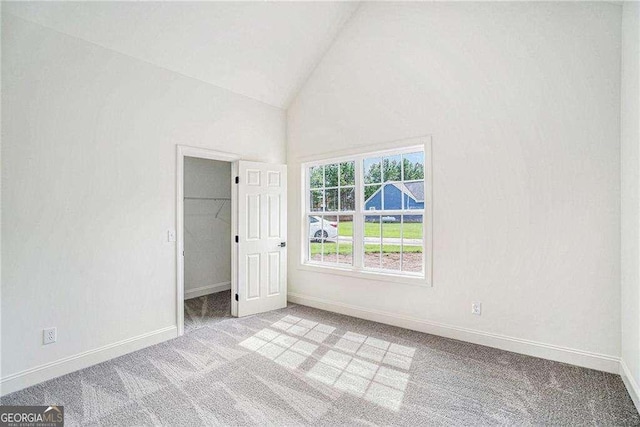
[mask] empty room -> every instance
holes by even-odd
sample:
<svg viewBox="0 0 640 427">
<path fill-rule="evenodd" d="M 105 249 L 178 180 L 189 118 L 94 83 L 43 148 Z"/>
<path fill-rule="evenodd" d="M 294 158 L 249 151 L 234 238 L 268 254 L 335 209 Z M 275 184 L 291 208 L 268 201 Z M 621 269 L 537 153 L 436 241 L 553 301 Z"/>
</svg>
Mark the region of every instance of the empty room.
<svg viewBox="0 0 640 427">
<path fill-rule="evenodd" d="M 268 425 L 288 426 L 559 425 L 640 426 L 640 3 L 633 1 L 377 2 L 1 1 L 0 283 L 0 426 L 116 425 L 121 426 Z"/>
</svg>

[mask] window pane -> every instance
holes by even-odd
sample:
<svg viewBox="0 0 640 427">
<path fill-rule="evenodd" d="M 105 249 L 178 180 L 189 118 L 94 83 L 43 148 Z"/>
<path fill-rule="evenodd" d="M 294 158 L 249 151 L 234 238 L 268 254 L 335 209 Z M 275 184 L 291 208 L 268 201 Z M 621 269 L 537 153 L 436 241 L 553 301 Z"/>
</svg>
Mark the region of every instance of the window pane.
<svg viewBox="0 0 640 427">
<path fill-rule="evenodd" d="M 323 232 L 323 228 L 322 226 L 323 222 L 322 217 L 318 216 L 308 216 L 308 234 L 309 234 L 308 238 L 313 241 L 318 241 L 322 240 Z"/>
<path fill-rule="evenodd" d="M 325 241 L 323 244 L 323 263 L 337 263 L 338 259 L 337 254 L 337 243 L 333 242 Z"/>
<path fill-rule="evenodd" d="M 344 162 L 340 164 L 340 186 L 351 186 L 355 185 L 355 161 L 349 162 Z"/>
<path fill-rule="evenodd" d="M 326 240 L 333 241 L 337 240 L 338 234 L 338 216 L 324 216 L 324 222 L 323 229 L 326 233 L 325 236 Z"/>
<path fill-rule="evenodd" d="M 382 216 L 382 240 L 383 240 L 381 265 L 383 269 L 390 270 L 401 270 L 401 245 L 402 241 L 401 236 L 401 218 L 392 216 Z"/>
<path fill-rule="evenodd" d="M 319 262 L 322 260 L 322 237 L 323 233 L 322 226 L 323 221 L 321 216 L 308 216 L 308 229 L 309 247 L 308 258 L 310 261 Z"/>
<path fill-rule="evenodd" d="M 364 231 L 364 267 L 380 269 L 381 264 L 381 235 L 380 224 L 381 217 L 377 215 L 370 215 L 365 216 Z"/>
<path fill-rule="evenodd" d="M 405 191 L 404 199 L 404 203 L 405 209 L 425 209 L 425 202 L 424 181 L 417 181 L 415 182 L 410 182 L 404 183 Z"/>
<path fill-rule="evenodd" d="M 315 166 L 317 167 L 313 167 L 309 168 L 309 176 L 310 188 L 321 188 L 323 185 L 323 166 Z"/>
<path fill-rule="evenodd" d="M 309 238 L 315 240 L 320 241 L 331 240 L 335 240 L 337 236 L 337 225 L 334 221 L 330 221 L 329 217 L 315 217 L 319 219 L 319 221 L 315 223 L 310 223 L 309 228 Z"/>
<path fill-rule="evenodd" d="M 321 211 L 323 210 L 324 202 L 323 200 L 324 190 L 311 190 L 310 193 L 310 210 L 315 212 L 316 211 Z"/>
<path fill-rule="evenodd" d="M 403 200 L 406 189 L 402 183 L 394 184 L 396 183 L 391 184 L 390 183 L 383 185 L 383 209 L 388 210 L 399 210 L 403 209 Z"/>
<path fill-rule="evenodd" d="M 321 250 L 322 252 L 322 243 L 316 240 L 310 240 L 309 245 L 309 260 L 315 262 L 320 262 L 322 259 Z"/>
<path fill-rule="evenodd" d="M 338 175 L 339 169 L 338 164 L 331 164 L 325 166 L 325 178 L 324 183 L 325 181 L 324 187 L 338 187 Z"/>
<path fill-rule="evenodd" d="M 333 216 L 324 216 L 323 231 L 323 262 L 328 263 L 337 263 L 337 248 L 338 224 L 337 217 Z"/>
<path fill-rule="evenodd" d="M 337 188 L 335 189 L 329 189 L 325 190 L 325 210 L 328 211 L 337 211 L 338 209 L 338 190 Z"/>
<path fill-rule="evenodd" d="M 366 185 L 364 191 L 365 203 L 364 201 L 365 210 L 382 210 L 382 202 L 381 185 Z"/>
<path fill-rule="evenodd" d="M 401 232 L 401 216 L 382 215 L 382 236 L 384 240 L 392 239 L 396 244 L 400 244 Z"/>
<path fill-rule="evenodd" d="M 364 160 L 363 164 L 364 182 L 366 184 L 381 183 L 381 171 L 380 166 L 381 158 L 369 158 Z"/>
<path fill-rule="evenodd" d="M 383 160 L 383 182 L 392 181 L 399 181 L 402 179 L 401 174 L 402 167 L 401 164 L 401 155 L 396 155 L 398 156 L 386 157 Z"/>
<path fill-rule="evenodd" d="M 353 216 L 349 215 L 343 215 L 338 218 L 338 229 L 337 248 L 338 256 L 337 263 L 344 264 L 353 265 L 353 243 L 352 239 L 353 233 Z"/>
<path fill-rule="evenodd" d="M 337 246 L 336 242 L 338 233 L 336 217 L 326 216 L 308 216 L 309 243 L 309 250 L 308 259 L 315 262 L 324 262 L 335 263 L 337 260 Z"/>
<path fill-rule="evenodd" d="M 403 174 L 404 172 L 403 180 L 424 180 L 424 152 L 416 152 L 418 153 L 403 154 Z"/>
<path fill-rule="evenodd" d="M 350 211 L 355 210 L 355 187 L 348 187 L 346 188 L 340 188 L 340 211 Z"/>
<path fill-rule="evenodd" d="M 404 215 L 403 218 L 402 230 L 403 238 L 403 253 L 402 270 L 410 272 L 423 272 L 423 252 L 422 248 L 423 244 L 423 215 Z"/>
<path fill-rule="evenodd" d="M 399 244 L 393 243 L 384 243 L 382 248 L 383 252 L 382 256 L 381 267 L 386 270 L 394 270 L 401 271 L 401 248 Z"/>
<path fill-rule="evenodd" d="M 338 236 L 337 236 L 339 240 L 346 240 L 351 241 L 353 236 L 353 215 L 340 215 L 338 222 Z"/>
<path fill-rule="evenodd" d="M 338 263 L 348 265 L 353 265 L 353 246 L 352 241 L 346 241 L 338 240 L 338 249 L 339 253 L 338 258 Z"/>
</svg>

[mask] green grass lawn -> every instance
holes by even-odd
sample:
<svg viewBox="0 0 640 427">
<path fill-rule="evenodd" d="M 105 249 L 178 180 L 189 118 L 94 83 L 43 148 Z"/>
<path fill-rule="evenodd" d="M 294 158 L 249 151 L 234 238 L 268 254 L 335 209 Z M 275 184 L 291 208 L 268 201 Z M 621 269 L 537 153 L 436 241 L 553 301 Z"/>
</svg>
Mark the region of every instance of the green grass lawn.
<svg viewBox="0 0 640 427">
<path fill-rule="evenodd" d="M 400 245 L 383 245 L 382 250 L 383 253 L 400 253 Z M 324 254 L 332 254 L 336 253 L 336 243 L 330 242 L 324 242 Z M 343 255 L 351 254 L 353 250 L 352 246 L 347 244 L 341 244 L 339 247 L 339 253 Z M 365 253 L 378 253 L 380 250 L 380 246 L 375 244 L 365 244 Z M 322 253 L 322 245 L 319 243 L 311 243 L 311 255 L 316 255 Z M 408 253 L 422 253 L 422 247 L 418 246 L 405 246 L 403 252 Z"/>
<path fill-rule="evenodd" d="M 422 239 L 422 223 L 405 223 L 403 237 L 409 239 Z M 382 223 L 383 237 L 397 238 L 401 238 L 401 229 L 402 227 L 400 223 Z M 365 237 L 380 237 L 380 224 L 365 222 Z M 338 226 L 338 232 L 339 236 L 353 236 L 353 222 L 340 222 Z"/>
</svg>

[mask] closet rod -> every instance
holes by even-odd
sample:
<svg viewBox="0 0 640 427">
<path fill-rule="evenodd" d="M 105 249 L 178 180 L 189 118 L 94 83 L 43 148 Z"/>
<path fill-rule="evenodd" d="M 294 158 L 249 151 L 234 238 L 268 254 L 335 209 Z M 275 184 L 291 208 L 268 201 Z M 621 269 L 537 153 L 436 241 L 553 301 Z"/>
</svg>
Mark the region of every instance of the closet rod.
<svg viewBox="0 0 640 427">
<path fill-rule="evenodd" d="M 184 197 L 184 200 L 212 200 L 225 201 L 229 201 L 232 199 L 228 198 L 218 198 L 200 197 Z"/>
</svg>

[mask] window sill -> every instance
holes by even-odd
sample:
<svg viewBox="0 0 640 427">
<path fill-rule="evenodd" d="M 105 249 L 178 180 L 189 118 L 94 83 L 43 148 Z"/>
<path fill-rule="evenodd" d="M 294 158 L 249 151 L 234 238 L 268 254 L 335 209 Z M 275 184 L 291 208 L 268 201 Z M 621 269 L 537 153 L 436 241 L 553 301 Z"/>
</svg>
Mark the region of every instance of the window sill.
<svg viewBox="0 0 640 427">
<path fill-rule="evenodd" d="M 400 275 L 396 272 L 386 271 L 368 271 L 356 270 L 347 267 L 329 266 L 320 264 L 306 263 L 302 263 L 298 265 L 298 270 L 315 272 L 325 274 L 338 275 L 362 279 L 379 281 L 397 284 L 401 284 L 424 287 L 432 287 L 425 277 L 419 276 Z"/>
</svg>

